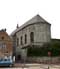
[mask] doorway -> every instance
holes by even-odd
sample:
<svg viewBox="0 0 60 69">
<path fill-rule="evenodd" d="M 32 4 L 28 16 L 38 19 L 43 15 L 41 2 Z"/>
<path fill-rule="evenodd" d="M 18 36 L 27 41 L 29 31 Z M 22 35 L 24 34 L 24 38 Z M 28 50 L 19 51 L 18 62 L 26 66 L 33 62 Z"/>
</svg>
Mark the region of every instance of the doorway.
<svg viewBox="0 0 60 69">
<path fill-rule="evenodd" d="M 21 55 L 17 55 L 17 59 L 18 61 L 21 60 Z"/>
</svg>

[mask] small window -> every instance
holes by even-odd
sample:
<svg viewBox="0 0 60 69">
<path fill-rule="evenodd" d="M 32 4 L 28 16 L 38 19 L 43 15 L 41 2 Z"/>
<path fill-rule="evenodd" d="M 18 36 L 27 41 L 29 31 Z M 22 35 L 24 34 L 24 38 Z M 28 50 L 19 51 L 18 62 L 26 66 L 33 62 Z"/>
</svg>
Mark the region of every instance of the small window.
<svg viewBox="0 0 60 69">
<path fill-rule="evenodd" d="M 23 38 L 21 35 L 21 46 L 23 44 L 22 40 Z"/>
<path fill-rule="evenodd" d="M 2 40 L 4 40 L 4 37 L 2 35 Z"/>
<path fill-rule="evenodd" d="M 2 44 L 2 48 L 5 49 L 6 49 L 6 44 L 4 44 L 6 43 Z"/>
<path fill-rule="evenodd" d="M 4 49 L 5 51 L 6 47 L 6 44 L 4 43 L 0 43 L 0 49 Z"/>
<path fill-rule="evenodd" d="M 34 42 L 34 32 L 31 32 L 30 35 L 30 41 L 33 42 Z"/>
<path fill-rule="evenodd" d="M 25 33 L 25 45 L 27 42 L 27 35 Z"/>
</svg>

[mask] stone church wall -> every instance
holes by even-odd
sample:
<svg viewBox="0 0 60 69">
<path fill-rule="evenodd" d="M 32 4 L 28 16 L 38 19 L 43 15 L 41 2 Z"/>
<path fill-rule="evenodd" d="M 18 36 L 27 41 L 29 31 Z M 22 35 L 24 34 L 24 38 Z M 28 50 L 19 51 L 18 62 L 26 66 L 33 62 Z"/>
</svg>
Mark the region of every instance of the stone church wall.
<svg viewBox="0 0 60 69">
<path fill-rule="evenodd" d="M 40 23 L 36 24 L 30 25 L 22 29 L 18 32 L 16 34 L 17 38 L 19 38 L 19 46 L 21 46 L 21 39 L 20 38 L 22 35 L 23 39 L 22 41 L 24 46 L 27 45 L 29 45 L 31 43 L 30 40 L 30 33 L 33 32 L 34 32 L 34 43 L 39 43 L 50 42 L 51 37 L 50 33 L 51 35 L 50 29 L 50 25 L 48 24 L 42 23 Z M 25 45 L 25 33 L 27 36 L 27 43 Z"/>
</svg>

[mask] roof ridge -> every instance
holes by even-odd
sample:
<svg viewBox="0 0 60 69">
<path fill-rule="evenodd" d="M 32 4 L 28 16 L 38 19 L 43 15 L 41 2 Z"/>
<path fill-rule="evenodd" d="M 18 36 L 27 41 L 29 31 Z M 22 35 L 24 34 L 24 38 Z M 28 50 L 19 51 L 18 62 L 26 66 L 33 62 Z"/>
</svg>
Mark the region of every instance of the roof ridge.
<svg viewBox="0 0 60 69">
<path fill-rule="evenodd" d="M 15 33 L 26 26 L 31 24 L 43 22 L 41 23 L 46 23 L 50 24 L 38 14 L 36 15 L 26 22 L 13 32 L 12 31 L 13 35 Z"/>
</svg>

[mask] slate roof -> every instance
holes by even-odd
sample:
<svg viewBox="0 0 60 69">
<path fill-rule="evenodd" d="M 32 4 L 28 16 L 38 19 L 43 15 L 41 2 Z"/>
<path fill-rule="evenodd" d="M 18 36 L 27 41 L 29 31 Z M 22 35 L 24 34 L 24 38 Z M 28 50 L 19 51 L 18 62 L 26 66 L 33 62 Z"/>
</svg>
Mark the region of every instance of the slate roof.
<svg viewBox="0 0 60 69">
<path fill-rule="evenodd" d="M 25 27 L 31 24 L 42 22 L 42 23 L 46 23 L 50 24 L 48 22 L 39 15 L 37 15 L 35 16 L 31 19 L 25 23 L 21 26 L 11 33 L 11 35 L 13 35 L 20 30 Z"/>
</svg>

